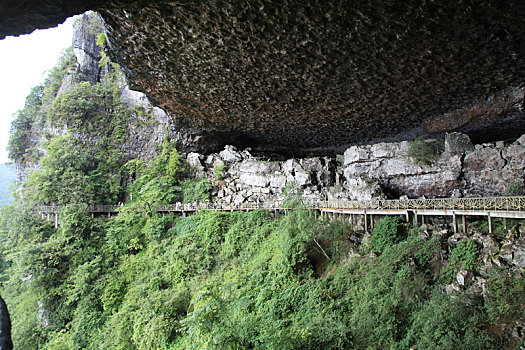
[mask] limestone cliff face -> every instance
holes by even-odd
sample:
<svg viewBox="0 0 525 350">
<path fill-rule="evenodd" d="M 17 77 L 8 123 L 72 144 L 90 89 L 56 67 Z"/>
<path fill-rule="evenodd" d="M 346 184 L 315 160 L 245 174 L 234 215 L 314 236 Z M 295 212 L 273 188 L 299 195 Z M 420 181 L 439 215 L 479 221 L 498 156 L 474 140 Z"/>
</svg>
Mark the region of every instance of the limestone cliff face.
<svg viewBox="0 0 525 350">
<path fill-rule="evenodd" d="M 162 109 L 153 105 L 146 95 L 138 91 L 131 90 L 125 78 L 121 73 L 105 71 L 105 74 L 113 73 L 118 75 L 120 80 L 120 96 L 121 102 L 132 114 L 132 118 L 129 124 L 129 135 L 121 145 L 125 160 L 140 159 L 148 162 L 156 157 L 157 147 L 163 140 L 166 135 L 176 137 L 176 130 L 170 119 Z M 99 15 L 85 15 L 75 24 L 73 36 L 73 49 L 78 62 L 78 71 L 84 75 L 90 81 L 95 82 L 105 78 L 101 75 L 99 63 L 101 56 L 101 49 L 96 43 L 98 34 L 104 31 Z M 106 70 L 116 69 L 107 66 Z"/>
<path fill-rule="evenodd" d="M 102 25 L 98 16 L 88 16 L 84 15 L 81 20 L 74 23 L 74 28 L 72 41 L 72 45 L 79 67 L 80 72 L 91 82 L 97 82 L 100 77 L 100 69 L 99 62 L 101 58 L 101 49 L 97 44 L 97 36 L 103 29 Z"/>
<path fill-rule="evenodd" d="M 179 135 L 165 112 L 160 108 L 153 106 L 151 102 L 143 93 L 129 89 L 125 77 L 118 71 L 118 67 L 114 67 L 110 65 L 101 68 L 99 64 L 101 57 L 101 49 L 96 43 L 98 33 L 103 31 L 100 16 L 93 14 L 82 16 L 74 25 L 73 39 L 72 41 L 75 63 L 64 76 L 56 94 L 58 96 L 71 90 L 81 82 L 87 82 L 94 84 L 108 78 L 109 75 L 116 75 L 119 80 L 119 88 L 120 102 L 130 116 L 125 140 L 119 145 L 121 150 L 124 162 L 133 159 L 139 159 L 148 162 L 156 157 L 158 145 L 162 143 L 167 135 L 172 138 Z M 92 144 L 96 144 L 100 137 L 96 132 L 92 133 L 78 132 L 75 128 L 59 127 L 50 122 L 46 112 L 41 115 L 38 120 L 34 120 L 32 124 L 40 126 L 31 129 L 31 146 L 38 149 L 39 156 L 27 162 L 17 164 L 17 182 L 23 182 L 32 171 L 39 168 L 40 157 L 46 154 L 46 149 L 43 145 L 46 139 L 72 132 L 75 138 L 80 139 Z"/>
<path fill-rule="evenodd" d="M 187 154 L 188 162 L 199 175 L 209 177 L 215 183 L 214 192 L 215 200 L 240 204 L 246 202 L 261 202 L 282 199 L 285 187 L 293 185 L 301 188 L 307 200 L 360 200 L 378 198 L 398 198 L 403 195 L 412 198 L 424 197 L 429 198 L 459 196 L 496 196 L 512 193 L 514 187 L 523 187 L 525 168 L 525 135 L 515 142 L 507 144 L 503 142 L 473 145 L 467 135 L 456 133 L 448 134 L 444 142 L 444 150 L 433 165 L 419 165 L 409 158 L 409 142 L 389 143 L 350 147 L 341 155 L 334 157 L 321 157 L 290 159 L 281 161 L 270 161 L 253 156 L 249 150 L 240 151 L 229 145 L 221 153 L 205 156 L 195 153 Z"/>
</svg>

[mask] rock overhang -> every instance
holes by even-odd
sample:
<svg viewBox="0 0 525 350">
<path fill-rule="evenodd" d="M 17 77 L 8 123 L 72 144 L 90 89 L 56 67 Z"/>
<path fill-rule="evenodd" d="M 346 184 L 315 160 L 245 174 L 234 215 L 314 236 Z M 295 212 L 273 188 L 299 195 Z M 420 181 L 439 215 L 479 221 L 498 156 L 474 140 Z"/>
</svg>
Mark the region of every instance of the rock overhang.
<svg viewBox="0 0 525 350">
<path fill-rule="evenodd" d="M 205 151 L 216 150 L 226 144 L 251 147 L 257 150 L 300 154 L 337 152 L 351 144 L 408 139 L 423 134 L 437 135 L 450 131 L 468 132 L 474 140 L 501 139 L 520 135 L 525 128 L 523 101 L 525 70 L 525 2 L 508 0 L 481 3 L 473 0 L 459 1 L 354 1 L 328 2 L 287 0 L 277 4 L 269 1 L 230 1 L 156 2 L 142 6 L 125 4 L 98 5 L 109 9 L 100 11 L 106 23 L 110 57 L 123 66 L 133 87 L 144 92 L 169 113 L 177 125 L 191 136 L 194 150 Z"/>
</svg>

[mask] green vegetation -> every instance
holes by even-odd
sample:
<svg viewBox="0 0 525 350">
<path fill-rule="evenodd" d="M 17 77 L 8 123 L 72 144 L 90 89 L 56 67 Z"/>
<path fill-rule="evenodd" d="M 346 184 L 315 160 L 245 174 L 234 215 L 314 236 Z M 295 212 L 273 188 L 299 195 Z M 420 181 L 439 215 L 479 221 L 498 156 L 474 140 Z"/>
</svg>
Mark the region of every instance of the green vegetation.
<svg viewBox="0 0 525 350">
<path fill-rule="evenodd" d="M 416 164 L 421 165 L 426 165 L 430 166 L 434 164 L 440 155 L 442 150 L 442 146 L 439 142 L 435 141 L 426 141 L 423 136 L 419 136 L 411 142 L 408 152 L 408 157 L 413 160 Z"/>
<path fill-rule="evenodd" d="M 396 218 L 388 218 L 377 224 L 367 245 L 350 239 L 348 222 L 321 222 L 303 208 L 301 187 L 291 183 L 285 188 L 287 215 L 277 219 L 267 211 L 239 212 L 203 211 L 185 218 L 149 210 L 152 204 L 209 201 L 212 185 L 209 179 L 192 178 L 173 140 L 166 138 L 159 147 L 156 159 L 148 163 L 135 159 L 125 162 L 120 145 L 127 136 L 131 116 L 118 100 L 118 73 L 109 62 L 104 63 L 110 73 L 95 84 L 81 80 L 56 96 L 71 58 L 67 56 L 43 85 L 33 89 L 11 130 L 10 154 L 19 163 L 31 163 L 40 158 L 39 149 L 45 151 L 38 170 L 26 181 L 13 205 L 3 207 L 0 217 L 0 291 L 9 306 L 13 323 L 13 335 L 16 349 L 424 349 L 498 349 L 517 345 L 487 330 L 492 326 L 523 318 L 525 283 L 521 275 L 497 270 L 487 281 L 487 301 L 465 294 L 449 295 L 443 292 L 443 282 L 449 282 L 461 268 L 476 271 L 479 252 L 473 240 L 463 240 L 449 253 L 448 264 L 443 259 L 448 244 L 434 239 L 420 239 Z M 146 210 L 125 209 L 111 217 L 92 217 L 87 205 L 119 202 L 132 201 Z M 35 215 L 32 204 L 63 204 L 59 228 Z M 62 133 L 42 134 L 42 128 L 68 131 Z M 218 181 L 223 170 L 218 167 L 215 176 Z"/>
<path fill-rule="evenodd" d="M 198 179 L 188 179 L 182 182 L 183 192 L 183 202 L 186 203 L 195 202 L 199 203 L 206 202 L 210 201 L 210 192 L 212 188 L 211 182 L 206 178 L 202 178 Z"/>
<path fill-rule="evenodd" d="M 3 269 L 3 294 L 10 303 L 13 316 L 15 341 L 19 349 L 31 349 L 45 346 L 49 348 L 180 349 L 244 349 L 248 348 L 295 349 L 389 348 L 480 348 L 497 348 L 498 344 L 483 331 L 486 324 L 486 312 L 478 300 L 452 298 L 438 291 L 432 274 L 441 248 L 439 242 L 410 237 L 386 247 L 379 258 L 356 257 L 349 260 L 340 251 L 350 243 L 336 225 L 327 225 L 316 220 L 303 210 L 290 211 L 289 215 L 276 221 L 265 211 L 224 213 L 210 211 L 186 218 L 156 215 L 146 216 L 139 212 L 124 212 L 108 221 L 90 218 L 83 205 L 69 205 L 62 215 L 62 226 L 56 230 L 23 208 L 9 207 L 2 216 L 2 245 L 13 247 L 4 255 L 9 267 Z M 506 305 L 515 305 L 518 299 L 510 300 L 495 294 L 494 317 L 506 311 Z M 332 264 L 326 265 L 326 257 L 319 253 L 319 245 L 324 247 Z M 520 291 L 523 286 L 519 283 L 508 288 L 513 292 Z M 49 320 L 47 327 L 42 327 L 43 317 Z M 496 282 L 502 296 L 501 287 L 508 284 Z M 18 215 L 4 215 L 17 210 Z"/>
<path fill-rule="evenodd" d="M 378 223 L 378 225 L 373 229 L 371 237 L 371 244 L 374 250 L 382 253 L 385 249 L 402 240 L 405 234 L 404 229 L 401 224 L 399 217 L 386 217 L 385 219 Z"/>
<path fill-rule="evenodd" d="M 226 166 L 225 164 L 222 164 L 217 166 L 213 169 L 215 180 L 217 181 L 221 180 L 224 175 L 224 173 Z"/>
<path fill-rule="evenodd" d="M 473 240 L 469 239 L 470 240 L 462 240 L 457 243 L 456 247 L 451 251 L 449 259 L 449 264 L 443 272 L 443 279 L 449 283 L 453 281 L 460 270 L 474 270 L 477 264 L 477 259 L 479 255 L 479 251 L 478 248 Z"/>
<path fill-rule="evenodd" d="M 424 348 L 454 349 L 459 348 L 500 348 L 504 342 L 498 338 L 492 338 L 484 331 L 490 319 L 498 321 L 522 303 L 523 280 L 501 275 L 491 282 L 491 303 L 486 308 L 481 301 L 467 296 L 456 298 L 442 293 L 434 274 L 441 264 L 441 243 L 436 240 L 425 240 L 404 234 L 399 220 L 387 219 L 377 225 L 372 237 L 372 249 L 383 251 L 379 257 L 358 256 L 348 259 L 346 251 L 353 245 L 347 237 L 348 227 L 341 223 L 325 223 L 317 220 L 305 210 L 290 210 L 289 215 L 276 220 L 267 211 L 221 213 L 209 210 L 186 218 L 125 210 L 111 220 L 90 217 L 84 204 L 69 204 L 61 215 L 61 225 L 57 230 L 18 202 L 3 211 L 0 224 L 0 239 L 3 249 L 1 269 L 2 293 L 9 303 L 13 317 L 15 345 L 21 349 L 47 348 L 60 349 L 235 349 L 258 348 L 281 349 Z M 153 170 L 167 177 L 168 170 L 156 162 L 149 168 L 139 162 L 132 162 L 125 168 L 132 174 L 142 173 L 130 186 L 147 198 L 153 194 L 147 190 Z M 471 241 L 461 241 L 451 254 L 450 265 L 475 268 Z M 174 153 L 166 145 L 164 156 Z"/>
<path fill-rule="evenodd" d="M 508 191 L 507 194 L 511 196 L 521 196 L 525 195 L 525 180 L 523 179 L 514 179 L 509 185 Z"/>
<path fill-rule="evenodd" d="M 490 294 L 488 305 L 488 314 L 491 322 L 495 324 L 503 322 L 508 322 L 512 320 L 521 319 L 525 319 L 525 301 L 523 297 L 525 294 L 525 279 L 521 278 L 516 278 L 516 276 L 504 270 L 498 270 L 493 272 L 494 276 L 489 280 L 488 287 Z"/>
<path fill-rule="evenodd" d="M 27 151 L 34 145 L 31 139 L 31 131 L 37 118 L 39 118 L 40 112 L 42 105 L 42 100 L 44 93 L 44 85 L 39 85 L 39 86 L 32 88 L 26 100 L 24 108 L 18 112 L 12 123 L 10 132 L 11 134 L 8 145 L 9 158 L 21 164 L 28 160 L 36 160 L 32 157 L 30 157 Z"/>
</svg>

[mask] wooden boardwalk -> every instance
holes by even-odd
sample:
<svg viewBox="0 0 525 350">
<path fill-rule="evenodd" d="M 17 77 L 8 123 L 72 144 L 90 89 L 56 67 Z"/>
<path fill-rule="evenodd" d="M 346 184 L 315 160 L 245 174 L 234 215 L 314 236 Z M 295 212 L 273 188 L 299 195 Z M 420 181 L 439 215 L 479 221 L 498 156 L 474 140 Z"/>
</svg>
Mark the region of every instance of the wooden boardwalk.
<svg viewBox="0 0 525 350">
<path fill-rule="evenodd" d="M 406 217 L 407 222 L 424 223 L 424 216 L 451 216 L 454 230 L 458 231 L 458 219 L 461 218 L 463 230 L 466 226 L 465 221 L 467 216 L 484 216 L 488 218 L 489 230 L 492 231 L 492 218 L 505 218 L 525 219 L 525 196 L 507 197 L 452 198 L 428 199 L 346 201 L 306 201 L 302 203 L 301 208 L 314 211 L 322 218 L 338 215 L 349 215 L 351 221 L 354 215 L 363 215 L 365 230 L 373 225 L 373 215 L 402 215 Z M 105 214 L 109 216 L 125 210 L 131 210 L 145 212 L 154 212 L 177 213 L 183 216 L 203 210 L 234 211 L 268 210 L 277 214 L 293 209 L 275 200 L 274 202 L 252 203 L 237 205 L 207 202 L 203 203 L 187 203 L 144 205 L 88 205 L 88 210 L 93 216 Z M 64 206 L 48 206 L 43 205 L 35 207 L 35 211 L 48 220 L 54 215 L 55 227 L 59 225 L 59 213 L 63 210 Z"/>
</svg>

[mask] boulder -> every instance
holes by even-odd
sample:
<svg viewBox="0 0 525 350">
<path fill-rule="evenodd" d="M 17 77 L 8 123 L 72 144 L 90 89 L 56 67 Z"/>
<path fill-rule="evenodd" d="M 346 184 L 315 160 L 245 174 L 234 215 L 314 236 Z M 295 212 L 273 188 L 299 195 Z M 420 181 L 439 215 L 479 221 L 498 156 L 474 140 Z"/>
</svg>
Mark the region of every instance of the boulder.
<svg viewBox="0 0 525 350">
<path fill-rule="evenodd" d="M 242 160 L 242 155 L 238 152 L 236 147 L 230 145 L 226 145 L 224 150 L 219 153 L 219 157 L 224 161 L 229 163 L 238 162 Z"/>
<path fill-rule="evenodd" d="M 353 200 L 369 200 L 375 198 L 379 196 L 384 195 L 382 191 L 381 187 L 378 181 L 371 180 L 367 180 L 360 178 L 355 179 L 349 179 L 345 187 L 346 193 L 348 197 Z"/>
<path fill-rule="evenodd" d="M 458 285 L 467 287 L 471 285 L 474 279 L 474 276 L 472 272 L 468 270 L 460 270 L 457 275 L 456 278 Z"/>
<path fill-rule="evenodd" d="M 269 182 L 269 178 L 263 175 L 259 175 L 250 173 L 244 173 L 240 175 L 240 180 L 243 184 L 251 186 L 264 187 L 268 186 Z"/>
<path fill-rule="evenodd" d="M 525 146 L 525 134 L 524 134 L 519 138 L 518 138 L 516 142 L 517 144 Z"/>
<path fill-rule="evenodd" d="M 344 152 L 344 165 L 352 164 L 353 163 L 363 161 L 369 161 L 370 159 L 370 151 L 369 146 L 353 146 L 349 148 Z"/>
<path fill-rule="evenodd" d="M 501 151 L 493 148 L 482 148 L 470 153 L 465 156 L 464 162 L 464 166 L 466 170 L 472 172 L 472 171 L 495 170 L 501 169 L 504 167 L 505 163 L 504 159 L 502 158 Z"/>
<path fill-rule="evenodd" d="M 399 150 L 399 144 L 395 143 L 379 143 L 371 146 L 371 153 L 373 158 L 390 158 L 394 157 Z"/>
<path fill-rule="evenodd" d="M 304 171 L 296 171 L 294 177 L 296 183 L 301 186 L 305 186 L 311 184 L 310 174 Z"/>
<path fill-rule="evenodd" d="M 508 262 L 507 263 L 521 269 L 525 269 L 525 235 L 521 234 L 521 237 L 518 231 L 514 230 L 505 241 L 502 246 L 499 256 Z"/>
<path fill-rule="evenodd" d="M 313 158 L 307 158 L 299 160 L 299 162 L 304 171 L 311 173 L 321 171 L 323 170 L 323 166 L 321 161 L 319 157 L 315 157 Z"/>
<path fill-rule="evenodd" d="M 290 174 L 296 171 L 302 171 L 303 169 L 299 162 L 295 159 L 292 158 L 285 161 L 282 166 L 282 169 L 285 174 Z"/>
<path fill-rule="evenodd" d="M 248 160 L 240 163 L 239 166 L 239 170 L 243 173 L 263 174 L 267 175 L 272 174 L 280 170 L 280 164 L 277 162 L 268 162 L 252 160 Z"/>
<path fill-rule="evenodd" d="M 422 167 L 414 163 L 407 158 L 393 158 L 385 160 L 382 164 L 381 170 L 385 177 L 404 176 L 411 175 L 415 175 L 422 174 L 426 172 Z"/>
<path fill-rule="evenodd" d="M 451 133 L 447 133 L 445 136 L 445 153 L 452 154 L 457 154 L 455 155 L 464 154 L 470 152 L 474 150 L 474 146 L 470 139 L 467 135 L 460 133 L 455 132 Z"/>
<path fill-rule="evenodd" d="M 191 167 L 199 170 L 203 170 L 204 169 L 201 162 L 202 155 L 201 154 L 192 152 L 187 155 L 187 161 L 190 166 Z"/>
<path fill-rule="evenodd" d="M 240 193 L 233 198 L 233 202 L 235 205 L 239 205 L 243 203 L 246 199 L 244 195 Z"/>
<path fill-rule="evenodd" d="M 286 176 L 282 175 L 273 175 L 269 177 L 270 186 L 274 188 L 279 188 L 281 189 L 285 187 L 286 183 Z"/>
<path fill-rule="evenodd" d="M 523 171 L 525 164 L 525 145 L 513 144 L 506 148 L 502 153 L 502 155 L 507 161 L 505 168 L 515 170 Z M 521 177 L 520 175 L 516 177 Z"/>
<path fill-rule="evenodd" d="M 205 159 L 204 163 L 206 166 L 207 167 L 211 168 L 215 168 L 219 166 L 224 165 L 224 161 L 215 154 L 211 154 Z"/>
<path fill-rule="evenodd" d="M 385 178 L 385 172 L 382 166 L 383 162 L 379 160 L 375 160 L 370 162 L 352 163 L 346 166 L 345 167 L 343 172 L 345 177 L 348 179 L 352 179 L 357 177 L 378 178 Z"/>
</svg>

